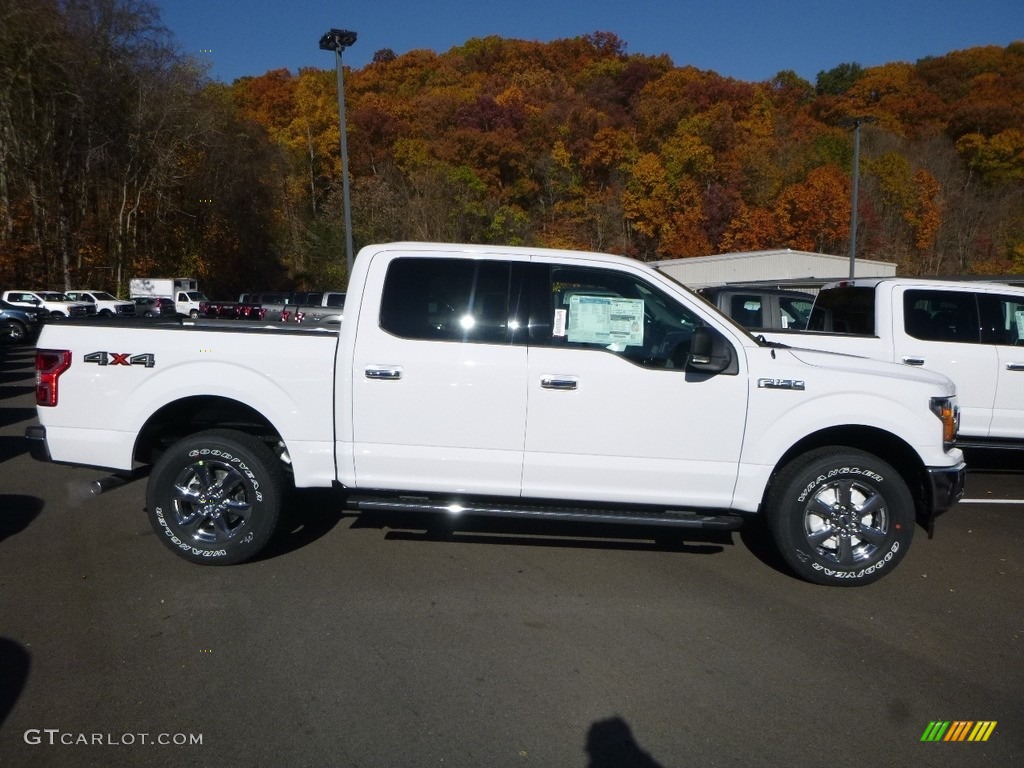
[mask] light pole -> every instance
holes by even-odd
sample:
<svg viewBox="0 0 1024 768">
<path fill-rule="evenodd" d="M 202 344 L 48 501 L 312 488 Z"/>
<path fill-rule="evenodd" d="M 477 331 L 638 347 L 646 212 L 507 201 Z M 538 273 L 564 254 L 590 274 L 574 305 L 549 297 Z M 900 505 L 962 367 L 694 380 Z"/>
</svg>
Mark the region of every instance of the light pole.
<svg viewBox="0 0 1024 768">
<path fill-rule="evenodd" d="M 859 183 L 860 128 L 863 123 L 876 121 L 875 117 L 859 116 L 844 121 L 844 125 L 851 125 L 854 129 L 854 147 L 852 177 L 852 203 L 850 238 L 849 275 L 851 279 L 855 277 L 855 267 L 857 240 Z"/>
<path fill-rule="evenodd" d="M 350 193 L 344 94 L 342 53 L 345 48 L 353 45 L 357 37 L 356 31 L 332 29 L 321 37 L 319 44 L 320 50 L 334 50 L 336 61 L 338 90 L 340 147 L 342 168 L 344 221 L 346 242 L 347 268 L 347 280 L 351 276 L 353 264 L 353 244 L 351 218 Z"/>
</svg>

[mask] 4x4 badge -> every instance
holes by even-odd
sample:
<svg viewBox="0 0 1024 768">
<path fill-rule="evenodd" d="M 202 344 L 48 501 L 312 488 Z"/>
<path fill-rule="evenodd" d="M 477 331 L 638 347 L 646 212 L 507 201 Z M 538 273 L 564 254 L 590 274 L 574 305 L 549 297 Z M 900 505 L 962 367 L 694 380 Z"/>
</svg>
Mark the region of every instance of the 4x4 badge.
<svg viewBox="0 0 1024 768">
<path fill-rule="evenodd" d="M 129 353 L 115 353 L 102 351 L 85 354 L 82 362 L 89 363 L 93 363 L 103 366 L 143 366 L 147 368 L 151 368 L 155 366 L 155 357 L 153 353 L 148 353 L 132 355 Z"/>
</svg>

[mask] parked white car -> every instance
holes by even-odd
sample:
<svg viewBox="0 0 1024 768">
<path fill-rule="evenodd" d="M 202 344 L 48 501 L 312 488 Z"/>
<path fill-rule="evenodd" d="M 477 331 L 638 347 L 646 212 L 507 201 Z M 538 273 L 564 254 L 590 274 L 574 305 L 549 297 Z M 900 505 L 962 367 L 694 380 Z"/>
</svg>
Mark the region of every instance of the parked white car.
<svg viewBox="0 0 1024 768">
<path fill-rule="evenodd" d="M 90 304 L 96 308 L 96 312 L 99 316 L 108 317 L 116 316 L 120 317 L 129 316 L 135 316 L 135 304 L 131 301 L 121 300 L 107 292 L 85 289 L 79 289 L 65 292 L 66 296 L 73 301 Z"/>
<path fill-rule="evenodd" d="M 891 277 L 845 280 L 823 286 L 815 301 L 806 333 L 765 332 L 766 338 L 796 347 L 857 355 L 943 373 L 956 383 L 962 419 L 958 444 L 962 447 L 1024 449 L 1024 287 L 990 282 Z"/>
<path fill-rule="evenodd" d="M 2 299 L 11 304 L 22 307 L 39 308 L 46 310 L 51 318 L 56 319 L 71 317 L 86 317 L 96 314 L 96 307 L 87 303 L 72 301 L 62 293 L 53 291 L 38 291 L 8 290 L 3 293 Z"/>
</svg>

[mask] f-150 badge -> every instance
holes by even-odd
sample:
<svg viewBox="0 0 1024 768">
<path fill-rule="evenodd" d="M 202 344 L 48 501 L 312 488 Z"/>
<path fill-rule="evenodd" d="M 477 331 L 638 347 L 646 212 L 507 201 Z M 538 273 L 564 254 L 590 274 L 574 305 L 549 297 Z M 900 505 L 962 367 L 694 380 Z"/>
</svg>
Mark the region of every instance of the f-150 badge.
<svg viewBox="0 0 1024 768">
<path fill-rule="evenodd" d="M 88 363 L 93 363 L 103 366 L 143 366 L 147 368 L 151 368 L 155 366 L 155 356 L 151 353 L 137 354 L 133 355 L 130 353 L 115 353 L 103 351 L 84 354 L 83 362 Z"/>
<path fill-rule="evenodd" d="M 805 391 L 805 382 L 801 380 L 785 379 L 767 378 L 760 378 L 758 381 L 758 388 L 795 390 Z"/>
</svg>

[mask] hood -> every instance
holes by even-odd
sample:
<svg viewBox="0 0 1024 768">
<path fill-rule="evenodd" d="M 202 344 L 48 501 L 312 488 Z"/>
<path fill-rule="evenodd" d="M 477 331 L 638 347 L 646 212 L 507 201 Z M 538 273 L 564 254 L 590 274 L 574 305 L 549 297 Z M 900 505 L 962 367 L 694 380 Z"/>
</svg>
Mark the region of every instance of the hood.
<svg viewBox="0 0 1024 768">
<path fill-rule="evenodd" d="M 854 375 L 878 375 L 945 388 L 950 395 L 955 394 L 955 386 L 951 379 L 941 373 L 901 364 L 834 352 L 811 350 L 799 348 L 775 350 L 779 356 L 787 354 L 801 364 L 813 367 L 819 367 Z"/>
</svg>

